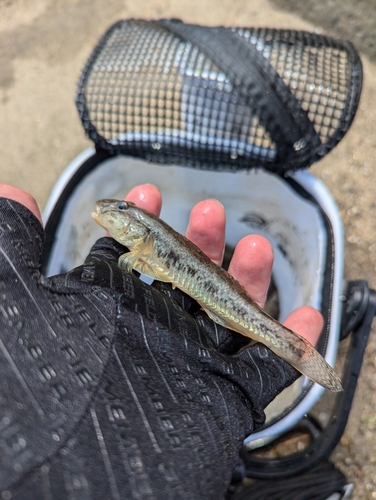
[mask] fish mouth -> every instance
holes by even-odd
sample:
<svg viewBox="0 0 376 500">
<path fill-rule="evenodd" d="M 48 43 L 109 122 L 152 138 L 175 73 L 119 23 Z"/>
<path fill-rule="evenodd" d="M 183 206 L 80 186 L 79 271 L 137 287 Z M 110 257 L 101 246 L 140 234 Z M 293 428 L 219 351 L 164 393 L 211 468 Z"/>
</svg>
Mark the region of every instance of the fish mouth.
<svg viewBox="0 0 376 500">
<path fill-rule="evenodd" d="M 91 213 L 92 218 L 94 218 L 96 220 L 100 219 L 99 218 L 99 212 L 98 207 L 96 207 L 96 211 Z"/>
<path fill-rule="evenodd" d="M 102 223 L 103 219 L 103 215 L 113 210 L 118 202 L 115 200 L 98 200 L 95 204 L 95 209 L 96 210 L 91 213 L 92 218 L 100 225 L 106 229 Z"/>
<path fill-rule="evenodd" d="M 91 214 L 94 219 L 97 220 L 101 218 L 101 215 L 117 209 L 117 206 L 119 202 L 118 200 L 110 199 L 105 199 L 101 200 L 98 200 L 95 205 L 95 211 Z"/>
<path fill-rule="evenodd" d="M 105 221 L 104 215 L 108 210 L 105 209 L 102 204 L 102 200 L 96 202 L 95 209 L 91 214 L 92 217 L 98 225 L 102 227 L 106 232 L 106 236 L 109 236 L 109 231 Z"/>
<path fill-rule="evenodd" d="M 101 206 L 101 202 L 97 201 L 95 207 L 95 211 L 92 212 L 91 215 L 98 223 L 101 217 L 101 211 L 102 213 Z"/>
</svg>

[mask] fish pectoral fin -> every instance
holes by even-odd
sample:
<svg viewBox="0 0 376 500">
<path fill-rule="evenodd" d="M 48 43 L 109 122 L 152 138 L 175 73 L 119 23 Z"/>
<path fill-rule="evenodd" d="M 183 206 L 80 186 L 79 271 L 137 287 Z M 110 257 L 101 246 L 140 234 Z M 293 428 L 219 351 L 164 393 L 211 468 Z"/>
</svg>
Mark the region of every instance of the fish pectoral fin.
<svg viewBox="0 0 376 500">
<path fill-rule="evenodd" d="M 135 270 L 155 280 L 168 283 L 169 282 L 171 282 L 171 279 L 167 277 L 167 276 L 157 269 L 154 268 L 149 264 L 145 262 L 141 259 L 139 259 L 136 263 L 134 267 Z"/>
<path fill-rule="evenodd" d="M 149 233 L 146 236 L 144 235 L 135 241 L 133 245 L 134 249 L 120 256 L 118 260 L 118 266 L 122 269 L 130 273 L 133 269 L 138 270 L 137 267 L 139 266 L 138 261 L 149 251 L 152 244 L 152 240 Z"/>
<path fill-rule="evenodd" d="M 139 260 L 140 256 L 140 252 L 137 252 L 131 251 L 129 252 L 121 255 L 118 260 L 118 264 L 119 268 L 120 268 L 127 272 L 131 272 L 132 270 L 136 268 L 137 262 Z"/>
<path fill-rule="evenodd" d="M 171 282 L 171 279 L 167 276 L 161 271 L 152 267 L 149 263 L 145 262 L 142 257 L 144 252 L 138 251 L 131 251 L 122 255 L 121 255 L 118 261 L 118 266 L 127 272 L 131 272 L 133 269 L 138 272 L 158 281 L 165 282 Z"/>
</svg>

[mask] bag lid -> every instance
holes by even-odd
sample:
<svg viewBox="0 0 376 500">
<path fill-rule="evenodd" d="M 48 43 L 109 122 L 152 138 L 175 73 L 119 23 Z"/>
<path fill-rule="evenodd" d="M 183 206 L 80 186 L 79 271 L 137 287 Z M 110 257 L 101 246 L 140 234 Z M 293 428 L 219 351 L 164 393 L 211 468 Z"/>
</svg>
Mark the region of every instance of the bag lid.
<svg viewBox="0 0 376 500">
<path fill-rule="evenodd" d="M 204 169 L 235 170 L 262 167 L 281 174 L 308 166 L 328 153 L 346 133 L 354 117 L 358 105 L 362 82 L 362 64 L 352 44 L 308 32 L 275 29 L 207 27 L 186 24 L 175 20 L 148 21 L 131 19 L 117 22 L 103 36 L 91 55 L 83 71 L 78 88 L 76 104 L 86 132 L 98 147 L 115 154 L 126 154 L 165 164 L 180 164 Z"/>
</svg>

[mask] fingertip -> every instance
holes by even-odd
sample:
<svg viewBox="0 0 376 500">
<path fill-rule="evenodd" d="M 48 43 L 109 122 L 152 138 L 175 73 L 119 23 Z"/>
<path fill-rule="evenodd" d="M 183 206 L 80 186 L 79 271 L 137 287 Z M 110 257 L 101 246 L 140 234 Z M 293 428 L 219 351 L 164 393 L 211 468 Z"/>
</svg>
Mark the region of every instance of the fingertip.
<svg viewBox="0 0 376 500">
<path fill-rule="evenodd" d="M 212 199 L 207 199 L 196 204 L 192 209 L 186 233 L 186 237 L 194 243 L 214 262 L 219 265 L 222 263 L 225 240 L 225 235 L 226 217 L 224 207 L 218 200 Z"/>
<path fill-rule="evenodd" d="M 206 199 L 199 202 L 193 207 L 192 212 L 192 213 L 196 213 L 205 215 L 209 213 L 209 212 L 214 213 L 215 216 L 223 217 L 224 211 L 224 207 L 222 203 L 218 200 L 213 198 L 209 198 L 211 199 Z"/>
<path fill-rule="evenodd" d="M 253 300 L 254 300 L 263 308 L 271 276 L 274 259 L 273 250 L 269 241 L 262 236 L 254 234 L 243 237 L 237 244 L 229 266 L 229 273 L 233 275 L 242 285 Z"/>
<path fill-rule="evenodd" d="M 187 232 L 192 231 L 203 236 L 210 232 L 212 232 L 213 224 L 215 224 L 216 230 L 219 230 L 224 233 L 225 229 L 226 219 L 224 207 L 217 199 L 207 199 L 198 203 L 192 208 L 190 216 L 190 224 L 187 229 Z"/>
<path fill-rule="evenodd" d="M 237 244 L 234 255 L 241 259 L 244 258 L 251 260 L 255 264 L 257 264 L 256 268 L 269 272 L 273 266 L 274 256 L 272 247 L 269 241 L 263 236 L 255 234 L 244 236 Z"/>
<path fill-rule="evenodd" d="M 302 306 L 291 313 L 286 319 L 283 324 L 288 328 L 292 330 L 308 340 L 313 346 L 317 343 L 324 325 L 324 319 L 320 312 L 314 308 L 309 306 Z"/>
<path fill-rule="evenodd" d="M 139 207 L 144 209 L 153 214 L 159 216 L 161 210 L 162 202 L 162 198 L 161 194 L 159 190 L 155 185 L 151 184 L 143 184 L 137 186 L 130 190 L 125 199 L 134 203 Z"/>
<path fill-rule="evenodd" d="M 6 184 L 0 184 L 0 197 L 7 198 L 15 201 L 23 205 L 33 213 L 37 217 L 42 225 L 42 220 L 40 211 L 37 203 L 35 199 L 27 192 L 13 186 Z"/>
</svg>

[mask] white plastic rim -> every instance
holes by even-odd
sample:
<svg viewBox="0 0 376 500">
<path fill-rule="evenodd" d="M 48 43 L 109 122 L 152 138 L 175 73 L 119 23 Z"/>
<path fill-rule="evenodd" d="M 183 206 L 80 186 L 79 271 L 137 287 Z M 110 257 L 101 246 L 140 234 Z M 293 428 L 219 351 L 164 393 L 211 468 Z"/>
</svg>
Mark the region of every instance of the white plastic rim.
<svg viewBox="0 0 376 500">
<path fill-rule="evenodd" d="M 85 161 L 86 161 L 95 154 L 95 148 L 92 147 L 85 150 L 78 155 L 68 166 L 63 172 L 58 179 L 49 197 L 45 207 L 43 213 L 42 217 L 44 225 L 48 222 L 47 221 L 51 215 L 52 211 L 63 192 L 66 186 L 72 177 Z"/>
<path fill-rule="evenodd" d="M 306 171 L 299 171 L 292 176 L 296 182 L 302 186 L 318 203 L 327 216 L 332 227 L 334 243 L 334 267 L 333 296 L 331 308 L 330 330 L 325 358 L 330 365 L 334 366 L 338 348 L 342 309 L 342 303 L 341 299 L 343 283 L 344 249 L 343 238 L 343 228 L 337 205 L 325 185 L 314 176 Z M 273 440 L 284 433 L 298 423 L 310 410 L 323 394 L 324 388 L 318 384 L 314 384 L 302 401 L 283 418 L 273 425 L 251 435 L 245 441 L 245 445 L 252 449 L 263 445 Z"/>
<path fill-rule="evenodd" d="M 263 170 L 247 172 L 218 172 L 198 170 L 174 166 L 163 166 L 152 164 L 131 157 L 115 156 L 104 160 L 81 180 L 67 202 L 55 235 L 55 243 L 51 251 L 46 275 L 52 275 L 67 271 L 83 262 L 92 245 L 104 232 L 90 217 L 95 201 L 102 198 L 122 198 L 130 188 L 138 184 L 148 182 L 158 186 L 163 196 L 162 218 L 178 231 L 184 233 L 190 211 L 194 204 L 206 198 L 215 197 L 223 203 L 227 212 L 226 243 L 233 247 L 244 235 L 254 232 L 266 236 L 272 244 L 275 256 L 273 275 L 277 288 L 284 291 L 279 294 L 280 317 L 281 321 L 295 308 L 305 304 L 320 308 L 325 266 L 327 237 L 326 228 L 316 206 L 301 196 L 279 177 Z M 329 338 L 325 358 L 333 366 L 336 358 L 339 336 L 341 312 L 341 296 L 343 273 L 343 243 L 342 226 L 337 207 L 327 188 L 309 172 L 301 171 L 294 174 L 293 178 L 317 203 L 326 214 L 332 227 L 335 250 L 335 264 Z M 308 412 L 321 396 L 325 389 L 314 383 L 301 402 L 274 424 L 248 437 L 244 443 L 249 447 L 256 447 L 272 440 L 290 429 Z M 53 189 L 44 212 L 44 222 L 48 220 L 54 207 L 72 176 L 95 152 L 93 147 L 77 156 L 63 173 Z M 269 419 L 291 406 L 291 401 L 296 399 L 308 382 L 305 376 L 284 391 L 266 410 Z"/>
</svg>

